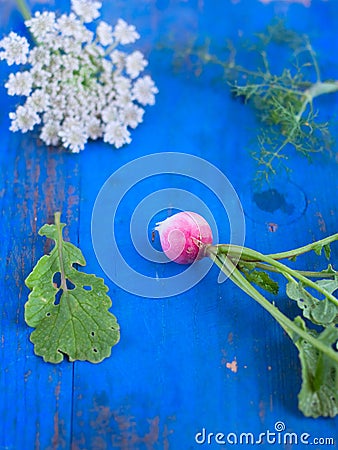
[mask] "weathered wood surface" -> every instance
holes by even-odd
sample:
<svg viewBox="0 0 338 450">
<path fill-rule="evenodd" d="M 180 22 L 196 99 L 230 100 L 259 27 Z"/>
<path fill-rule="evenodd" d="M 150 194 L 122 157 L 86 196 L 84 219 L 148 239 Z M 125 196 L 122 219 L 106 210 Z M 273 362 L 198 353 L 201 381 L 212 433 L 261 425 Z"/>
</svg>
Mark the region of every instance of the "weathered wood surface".
<svg viewBox="0 0 338 450">
<path fill-rule="evenodd" d="M 295 217 L 277 224 L 254 204 L 249 186 L 255 169 L 247 152 L 255 123 L 250 109 L 233 101 L 220 83 L 188 73 L 176 72 L 172 69 L 170 52 L 163 50 L 170 36 L 178 45 L 190 35 L 210 36 L 217 42 L 240 29 L 249 35 L 268 23 L 274 15 L 285 16 L 290 24 L 312 35 L 327 77 L 338 76 L 337 52 L 338 1 L 313 1 L 311 7 L 289 2 L 237 1 L 122 0 L 104 2 L 102 13 L 104 20 L 114 22 L 119 16 L 135 24 L 142 37 L 139 44 L 149 57 L 149 70 L 160 90 L 155 106 L 147 109 L 144 122 L 133 134 L 133 143 L 126 148 L 115 150 L 102 143 L 92 143 L 78 156 L 40 145 L 36 133 L 24 135 L 10 133 L 8 115 L 18 99 L 7 97 L 3 84 L 9 72 L 4 62 L 0 64 L 1 129 L 0 182 L 1 240 L 0 244 L 1 352 L 0 390 L 0 448 L 9 450 L 52 449 L 94 450 L 103 449 L 172 449 L 219 448 L 216 444 L 197 445 L 194 436 L 204 428 L 210 433 L 273 432 L 276 421 L 283 421 L 290 432 L 308 432 L 313 437 L 337 437 L 337 420 L 305 419 L 297 410 L 297 396 L 300 386 L 300 369 L 295 349 L 276 323 L 256 304 L 229 283 L 216 284 L 217 270 L 213 270 L 193 289 L 175 298 L 159 300 L 139 298 L 121 290 L 106 278 L 115 312 L 121 326 L 121 341 L 113 350 L 111 357 L 98 365 L 64 362 L 58 365 L 47 364 L 34 354 L 23 315 L 28 292 L 23 281 L 40 256 L 48 250 L 45 240 L 36 234 L 39 227 L 52 219 L 55 211 L 60 209 L 67 226 L 67 238 L 80 246 L 87 260 L 88 271 L 104 276 L 93 251 L 90 228 L 92 209 L 98 192 L 108 177 L 123 164 L 146 154 L 167 151 L 192 153 L 208 160 L 224 172 L 236 189 L 246 213 L 246 244 L 262 251 L 282 251 L 337 232 L 337 166 L 333 159 L 316 157 L 313 166 L 296 156 L 291 160 L 294 170 L 287 188 L 295 198 Z M 1 36 L 12 30 L 23 31 L 22 23 L 13 1 L 1 1 L 0 6 Z M 319 101 L 324 117 L 338 116 L 337 94 Z M 45 7 L 64 11 L 69 10 L 68 1 L 30 1 L 33 10 Z M 128 208 L 122 209 L 120 226 L 129 240 Z M 312 254 L 304 258 L 304 266 L 324 264 Z M 194 193 L 204 195 L 203 200 L 213 206 L 213 196 L 196 187 Z M 282 310 L 293 309 L 282 293 L 278 300 Z M 135 254 L 131 251 L 125 257 L 131 261 Z M 333 260 L 337 261 L 337 247 L 333 251 Z M 221 232 L 221 238 L 227 239 L 227 232 Z M 190 189 L 187 180 L 183 188 Z"/>
</svg>

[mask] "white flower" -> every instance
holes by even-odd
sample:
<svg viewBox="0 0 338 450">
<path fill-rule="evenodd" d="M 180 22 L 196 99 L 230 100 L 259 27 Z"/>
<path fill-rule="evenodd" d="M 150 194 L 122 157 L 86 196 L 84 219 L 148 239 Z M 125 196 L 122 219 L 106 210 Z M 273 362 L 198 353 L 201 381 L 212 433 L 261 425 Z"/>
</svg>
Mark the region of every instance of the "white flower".
<svg viewBox="0 0 338 450">
<path fill-rule="evenodd" d="M 120 92 L 118 91 L 116 95 L 115 103 L 117 107 L 123 108 L 130 104 L 132 102 L 133 98 L 132 99 L 132 94 L 130 91 Z"/>
<path fill-rule="evenodd" d="M 130 79 L 126 77 L 122 76 L 118 76 L 114 77 L 114 87 L 116 91 L 116 92 L 121 93 L 131 92 L 132 87 L 132 83 Z"/>
<path fill-rule="evenodd" d="M 58 134 L 62 141 L 64 148 L 70 148 L 73 153 L 79 153 L 79 151 L 84 149 L 85 144 L 87 141 L 87 135 L 84 128 L 83 124 L 77 118 L 67 117 L 62 124 L 61 129 Z"/>
<path fill-rule="evenodd" d="M 154 94 L 158 94 L 158 90 L 150 76 L 146 76 L 138 79 L 135 83 L 132 91 L 133 93 L 133 98 L 143 105 L 153 105 L 155 102 L 155 98 Z"/>
<path fill-rule="evenodd" d="M 50 61 L 50 50 L 46 48 L 40 45 L 35 47 L 30 51 L 28 58 L 28 62 L 32 65 L 35 66 L 37 65 L 42 67 L 45 66 L 45 67 L 49 65 Z"/>
<path fill-rule="evenodd" d="M 146 67 L 148 63 L 144 58 L 143 54 L 139 51 L 135 51 L 126 57 L 126 71 L 129 76 L 133 79 L 138 77 L 141 71 Z"/>
<path fill-rule="evenodd" d="M 143 118 L 144 110 L 136 105 L 132 103 L 128 103 L 126 107 L 121 110 L 120 109 L 119 115 L 121 120 L 126 126 L 130 126 L 132 128 L 136 128 L 143 120 Z"/>
<path fill-rule="evenodd" d="M 87 133 L 89 138 L 94 139 L 94 140 L 99 138 L 102 137 L 103 131 L 100 120 L 94 117 L 90 119 L 87 124 Z"/>
<path fill-rule="evenodd" d="M 29 28 L 35 39 L 39 42 L 43 42 L 47 39 L 50 39 L 50 34 L 54 33 L 57 29 L 57 25 L 55 21 L 55 12 L 46 12 L 41 13 L 38 11 L 32 19 L 25 21 L 25 25 Z"/>
<path fill-rule="evenodd" d="M 110 105 L 103 109 L 101 114 L 103 122 L 107 123 L 116 121 L 118 116 L 117 109 L 113 104 L 110 104 Z"/>
<path fill-rule="evenodd" d="M 112 44 L 113 40 L 113 33 L 112 26 L 101 20 L 97 28 L 97 36 L 100 43 L 104 46 L 106 46 Z"/>
<path fill-rule="evenodd" d="M 37 65 L 34 65 L 30 71 L 30 72 L 33 78 L 34 84 L 34 86 L 39 88 L 41 87 L 45 87 L 49 84 L 49 90 L 51 89 L 50 82 L 53 75 L 51 72 L 44 69 L 43 70 L 41 66 Z"/>
<path fill-rule="evenodd" d="M 113 34 L 117 42 L 121 43 L 123 45 L 131 43 L 133 43 L 140 37 L 136 30 L 135 26 L 131 25 L 128 25 L 123 19 L 119 19 L 116 25 L 115 26 Z"/>
<path fill-rule="evenodd" d="M 51 145 L 55 146 L 59 144 L 60 142 L 59 134 L 60 130 L 60 122 L 50 119 L 52 120 L 45 121 L 45 123 L 41 131 L 40 137 L 47 145 Z"/>
<path fill-rule="evenodd" d="M 5 85 L 9 95 L 21 95 L 27 97 L 24 104 L 17 107 L 15 112 L 10 113 L 11 130 L 26 132 L 33 129 L 35 125 L 41 124 L 40 136 L 46 145 L 60 145 L 76 153 L 83 149 L 88 140 L 101 138 L 118 148 L 131 142 L 130 129 L 135 128 L 143 119 L 144 110 L 140 105 L 153 104 L 158 90 L 149 75 L 139 79 L 139 75 L 148 64 L 141 51 L 125 52 L 119 51 L 119 45 L 131 44 L 140 37 L 134 26 L 119 18 L 114 28 L 104 21 L 99 21 L 96 30 L 91 25 L 89 30 L 85 24 L 99 17 L 101 2 L 94 0 L 72 0 L 72 13 L 56 17 L 53 12 L 36 13 L 33 18 L 25 22 L 37 43 L 31 51 L 26 39 L 14 33 L 0 41 L 0 59 L 6 59 L 9 65 L 27 63 L 31 66 L 26 70 L 11 74 Z"/>
<path fill-rule="evenodd" d="M 33 79 L 31 73 L 28 71 L 22 71 L 24 72 L 19 72 L 15 74 L 11 73 L 7 82 L 5 85 L 8 91 L 8 94 L 12 96 L 17 95 L 29 96 L 32 88 Z"/>
<path fill-rule="evenodd" d="M 62 53 L 70 54 L 79 57 L 83 51 L 83 49 L 82 42 L 72 37 L 57 37 L 59 38 L 55 39 L 52 48 L 55 51 L 59 51 Z"/>
<path fill-rule="evenodd" d="M 20 36 L 13 32 L 10 32 L 9 36 L 3 38 L 0 42 L 0 48 L 4 48 L 4 51 L 0 52 L 0 59 L 6 59 L 8 65 L 19 64 L 25 64 L 27 61 L 27 55 L 29 51 L 29 46 L 28 42 L 25 38 Z"/>
<path fill-rule="evenodd" d="M 125 144 L 127 144 L 131 142 L 130 134 L 126 126 L 123 126 L 119 121 L 115 121 L 108 123 L 105 129 L 104 135 L 103 137 L 104 141 L 114 145 L 117 149 L 121 147 Z"/>
<path fill-rule="evenodd" d="M 49 104 L 49 96 L 44 90 L 40 89 L 35 89 L 33 93 L 31 95 L 27 100 L 25 105 L 33 110 L 38 113 L 44 111 L 48 108 Z"/>
<path fill-rule="evenodd" d="M 83 30 L 86 29 L 82 24 L 76 17 L 74 13 L 70 13 L 69 15 L 64 14 L 59 17 L 57 21 L 60 31 L 63 36 L 72 37 L 76 39 L 77 40 L 81 40 L 82 36 Z"/>
<path fill-rule="evenodd" d="M 88 0 L 72 0 L 71 3 L 72 10 L 82 19 L 84 23 L 89 23 L 93 21 L 94 19 L 98 18 L 100 14 L 98 11 L 101 7 L 102 6 L 101 2 L 94 1 Z"/>
<path fill-rule="evenodd" d="M 110 55 L 110 57 L 112 61 L 115 65 L 117 70 L 121 72 L 124 68 L 126 63 L 126 58 L 127 54 L 121 51 L 117 50 L 113 50 Z"/>
<path fill-rule="evenodd" d="M 74 73 L 75 72 L 79 71 L 80 67 L 80 63 L 79 58 L 69 54 L 64 54 L 59 57 L 59 65 L 62 71 L 62 76 L 68 78 L 66 79 L 70 79 L 73 77 Z"/>
<path fill-rule="evenodd" d="M 74 13 L 70 13 L 68 16 L 64 14 L 58 18 L 57 22 L 61 33 L 61 36 L 71 38 L 75 42 L 73 43 L 91 42 L 93 38 L 93 33 L 84 26 L 80 20 L 76 17 Z"/>
<path fill-rule="evenodd" d="M 31 108 L 22 106 L 20 105 L 15 112 L 8 113 L 12 122 L 10 128 L 11 131 L 16 131 L 20 130 L 24 133 L 28 131 L 33 129 L 35 125 L 40 123 L 41 119 Z"/>
</svg>

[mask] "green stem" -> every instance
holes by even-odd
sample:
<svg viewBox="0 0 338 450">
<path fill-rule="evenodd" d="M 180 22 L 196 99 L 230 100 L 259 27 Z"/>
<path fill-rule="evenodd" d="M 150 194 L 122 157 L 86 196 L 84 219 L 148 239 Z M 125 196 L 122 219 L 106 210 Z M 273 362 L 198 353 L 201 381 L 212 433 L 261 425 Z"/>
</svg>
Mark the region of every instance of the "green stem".
<svg viewBox="0 0 338 450">
<path fill-rule="evenodd" d="M 106 56 L 113 52 L 113 50 L 118 46 L 116 45 L 118 44 L 114 43 L 112 44 L 105 50 L 105 54 Z"/>
<path fill-rule="evenodd" d="M 272 167 L 272 163 L 273 161 L 281 152 L 291 141 L 293 134 L 297 128 L 297 125 L 295 125 L 291 130 L 289 133 L 288 137 L 286 138 L 278 148 L 272 155 L 270 159 L 265 163 L 268 168 L 275 174 L 275 172 Z"/>
<path fill-rule="evenodd" d="M 63 236 L 62 235 L 62 229 L 60 221 L 61 217 L 61 213 L 59 212 L 55 212 L 54 217 L 55 225 L 57 229 L 58 236 L 57 247 L 60 266 L 61 279 L 61 283 L 60 288 L 65 292 L 67 292 L 67 285 L 65 271 L 63 258 L 62 249 Z"/>
<path fill-rule="evenodd" d="M 269 254 L 268 256 L 276 260 L 283 259 L 288 259 L 296 257 L 307 252 L 312 251 L 317 247 L 328 245 L 333 242 L 338 240 L 338 233 L 337 233 L 317 241 L 301 247 L 294 249 L 290 251 L 282 252 L 273 254 Z"/>
<path fill-rule="evenodd" d="M 265 310 L 271 314 L 288 334 L 295 344 L 297 340 L 297 335 L 312 345 L 321 352 L 338 363 L 338 354 L 317 339 L 312 336 L 308 333 L 300 328 L 291 320 L 273 305 L 250 284 L 231 261 L 230 258 L 222 258 L 222 256 L 218 255 L 214 247 L 210 246 L 207 250 L 208 255 L 225 274 L 240 288 L 261 305 Z"/>
<path fill-rule="evenodd" d="M 333 278 L 335 275 L 335 273 L 327 273 L 312 271 L 304 271 L 298 270 L 297 272 L 306 277 L 313 278 Z M 255 267 L 272 272 L 276 273 L 280 273 L 280 270 L 270 265 L 265 263 L 255 262 Z"/>
<path fill-rule="evenodd" d="M 330 293 L 320 286 L 311 280 L 307 278 L 299 272 L 277 261 L 271 256 L 262 254 L 254 250 L 243 247 L 236 246 L 230 245 L 217 245 L 219 246 L 214 246 L 214 248 L 222 250 L 222 253 L 229 254 L 229 256 L 233 256 L 247 261 L 258 262 L 265 262 L 278 269 L 278 272 L 284 275 L 286 273 L 299 280 L 305 285 L 312 288 L 316 290 L 323 295 L 330 301 L 338 307 L 338 299 Z"/>
<path fill-rule="evenodd" d="M 338 91 L 338 81 L 326 81 L 324 82 L 318 81 L 311 85 L 304 93 L 304 100 L 302 104 L 301 108 L 296 116 L 298 122 L 300 120 L 308 105 L 312 103 L 313 99 L 321 95 L 332 93 Z"/>
<path fill-rule="evenodd" d="M 338 91 L 338 81 L 332 80 L 334 81 L 327 81 L 321 82 L 321 81 L 314 83 L 308 90 L 307 88 L 306 94 L 309 98 L 313 99 L 321 95 L 332 93 Z"/>
<path fill-rule="evenodd" d="M 307 42 L 306 48 L 308 51 L 311 57 L 315 71 L 317 79 L 317 82 L 320 82 L 321 78 L 320 71 L 318 63 L 315 52 L 313 49 L 311 44 L 308 38 L 307 39 L 306 38 Z"/>
<path fill-rule="evenodd" d="M 302 103 L 301 107 L 299 111 L 295 116 L 296 122 L 290 131 L 285 139 L 282 143 L 272 155 L 270 159 L 267 161 L 266 166 L 274 173 L 272 166 L 272 162 L 291 141 L 294 133 L 298 129 L 298 124 L 304 113 L 308 105 L 311 104 L 314 98 L 324 94 L 332 93 L 338 91 L 338 81 L 328 81 L 324 82 L 318 81 L 306 90 L 303 94 L 304 99 Z M 295 95 L 299 92 L 294 91 Z"/>
<path fill-rule="evenodd" d="M 27 20 L 31 19 L 31 13 L 29 8 L 25 0 L 16 0 L 17 5 L 20 12 L 24 19 L 25 20 Z"/>
</svg>

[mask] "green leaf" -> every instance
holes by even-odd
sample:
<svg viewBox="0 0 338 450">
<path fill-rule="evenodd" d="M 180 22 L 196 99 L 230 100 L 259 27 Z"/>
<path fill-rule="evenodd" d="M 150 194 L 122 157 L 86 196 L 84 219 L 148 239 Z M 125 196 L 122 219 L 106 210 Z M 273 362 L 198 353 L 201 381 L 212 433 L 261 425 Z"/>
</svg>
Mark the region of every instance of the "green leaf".
<svg viewBox="0 0 338 450">
<path fill-rule="evenodd" d="M 338 275 L 337 275 L 332 279 L 322 279 L 317 281 L 316 284 L 320 286 L 325 289 L 325 290 L 331 294 L 333 294 L 338 288 Z"/>
<path fill-rule="evenodd" d="M 80 250 L 72 244 L 63 240 L 62 233 L 65 224 L 60 223 L 60 213 L 55 213 L 55 225 L 45 225 L 40 229 L 39 234 L 53 240 L 56 244 L 50 253 L 41 258 L 25 281 L 31 292 L 25 305 L 25 319 L 28 325 L 35 328 L 30 338 L 34 345 L 34 351 L 47 362 L 60 363 L 66 354 L 70 361 L 83 360 L 98 363 L 111 354 L 111 349 L 119 340 L 119 326 L 115 316 L 107 310 L 113 305 L 107 294 L 108 289 L 103 280 L 94 275 L 81 272 L 74 267 L 75 263 L 85 267 L 86 262 Z M 60 285 L 56 286 L 55 280 L 58 274 L 61 280 Z"/>
<path fill-rule="evenodd" d="M 330 258 L 331 253 L 330 244 L 323 244 L 319 243 L 313 247 L 314 252 L 319 256 L 322 254 L 322 250 L 324 250 L 324 254 L 327 260 L 331 259 Z"/>
<path fill-rule="evenodd" d="M 327 326 L 333 323 L 337 323 L 338 309 L 336 305 L 331 302 L 325 297 L 324 299 L 320 300 L 315 297 L 306 290 L 301 282 L 297 282 L 293 280 L 286 285 L 286 292 L 289 298 L 296 301 L 298 306 L 303 310 L 304 317 L 310 320 L 315 324 L 320 325 Z M 316 284 L 324 288 L 328 293 L 332 294 L 338 287 L 338 280 L 337 277 L 332 280 L 328 279 L 316 281 Z"/>
<path fill-rule="evenodd" d="M 249 282 L 253 283 L 265 290 L 275 295 L 277 295 L 279 290 L 279 286 L 277 282 L 271 279 L 269 275 L 264 271 L 258 270 L 247 270 L 247 269 L 243 267 L 243 273 L 246 278 Z"/>
<path fill-rule="evenodd" d="M 329 260 L 331 255 L 331 249 L 329 244 L 325 244 L 327 245 L 324 245 L 323 250 L 324 248 L 324 253 L 327 260 Z"/>
<path fill-rule="evenodd" d="M 315 418 L 320 416 L 329 417 L 335 417 L 338 413 L 338 364 L 330 358 L 325 355 L 303 339 L 298 339 L 295 343 L 299 351 L 299 357 L 301 362 L 302 376 L 302 386 L 298 397 L 299 401 L 299 408 L 305 416 Z M 337 345 L 338 335 L 338 329 L 332 325 L 320 333 L 307 329 L 303 320 L 299 316 L 294 320 L 298 325 L 329 347 Z"/>
<path fill-rule="evenodd" d="M 331 264 L 328 264 L 328 265 L 327 269 L 321 271 L 321 273 L 326 274 L 338 274 L 333 268 Z"/>
</svg>

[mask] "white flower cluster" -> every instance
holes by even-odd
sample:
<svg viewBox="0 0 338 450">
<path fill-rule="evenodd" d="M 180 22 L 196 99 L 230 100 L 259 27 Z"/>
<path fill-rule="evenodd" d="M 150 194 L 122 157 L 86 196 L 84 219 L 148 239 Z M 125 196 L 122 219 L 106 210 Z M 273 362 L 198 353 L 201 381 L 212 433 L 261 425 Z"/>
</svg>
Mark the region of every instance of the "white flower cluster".
<svg viewBox="0 0 338 450">
<path fill-rule="evenodd" d="M 88 139 L 96 139 L 100 138 L 118 148 L 131 142 L 129 128 L 136 128 L 143 119 L 144 110 L 142 106 L 153 105 L 158 90 L 150 76 L 139 76 L 148 63 L 140 51 L 129 53 L 121 50 L 121 46 L 133 43 L 140 37 L 135 28 L 120 18 L 114 28 L 104 21 L 99 21 L 95 34 L 83 24 L 91 22 L 99 17 L 100 2 L 88 0 L 71 0 L 72 12 L 68 15 L 55 16 L 53 12 L 37 12 L 34 17 L 25 22 L 36 44 L 31 50 L 26 39 L 12 32 L 0 42 L 0 59 L 5 59 L 9 65 L 16 64 L 29 64 L 29 69 L 15 73 L 11 73 L 5 86 L 9 95 L 18 95 L 27 97 L 25 103 L 17 107 L 16 111 L 10 113 L 12 131 L 26 132 L 33 129 L 36 124 L 41 126 L 41 139 L 48 145 L 61 145 L 76 153 L 83 149 Z"/>
</svg>

